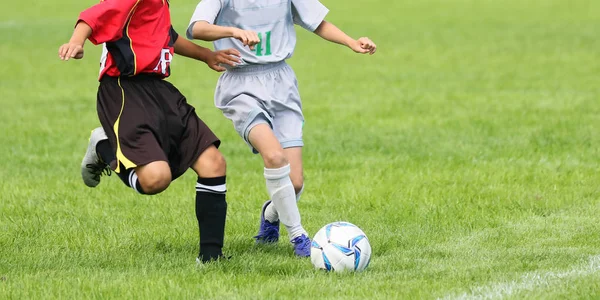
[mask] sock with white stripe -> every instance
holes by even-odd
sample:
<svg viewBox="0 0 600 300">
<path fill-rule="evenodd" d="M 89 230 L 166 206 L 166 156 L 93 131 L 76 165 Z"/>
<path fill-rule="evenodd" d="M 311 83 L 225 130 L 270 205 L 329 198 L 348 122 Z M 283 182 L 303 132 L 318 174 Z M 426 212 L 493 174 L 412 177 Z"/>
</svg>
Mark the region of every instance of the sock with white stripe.
<svg viewBox="0 0 600 300">
<path fill-rule="evenodd" d="M 281 222 L 286 228 L 288 232 L 289 238 L 291 240 L 303 234 L 308 235 L 302 226 L 300 215 L 296 201 L 296 196 L 295 191 L 289 176 L 290 172 L 290 166 L 289 164 L 281 168 L 275 169 L 264 168 L 264 175 L 268 192 L 271 197 L 272 202 Z"/>
<path fill-rule="evenodd" d="M 265 219 L 271 223 L 279 221 L 279 217 L 277 212 L 274 206 L 272 201 L 271 203 L 269 203 L 265 209 L 264 214 Z M 296 195 L 296 202 L 298 202 L 304 190 L 304 184 L 301 189 Z"/>
<path fill-rule="evenodd" d="M 137 192 L 141 194 L 145 194 L 139 182 L 138 177 L 134 169 L 133 168 L 129 169 L 125 169 L 125 167 L 121 164 L 120 168 L 121 172 L 117 174 L 120 179 L 129 187 L 133 189 Z"/>
<path fill-rule="evenodd" d="M 211 178 L 198 178 L 196 186 L 196 214 L 198 222 L 200 235 L 200 246 L 199 259 L 204 262 L 216 259 L 222 256 L 222 249 L 223 245 L 227 206 L 226 199 L 226 176 Z"/>
</svg>

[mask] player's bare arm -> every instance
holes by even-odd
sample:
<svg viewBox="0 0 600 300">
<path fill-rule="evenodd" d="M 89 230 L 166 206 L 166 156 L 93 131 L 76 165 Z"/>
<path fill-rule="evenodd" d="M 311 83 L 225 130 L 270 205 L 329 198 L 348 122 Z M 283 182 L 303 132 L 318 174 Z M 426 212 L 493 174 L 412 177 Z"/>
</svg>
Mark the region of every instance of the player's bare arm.
<svg viewBox="0 0 600 300">
<path fill-rule="evenodd" d="M 66 43 L 59 47 L 58 55 L 60 59 L 65 60 L 69 60 L 70 58 L 79 59 L 83 58 L 84 52 L 84 44 L 87 39 L 91 34 L 92 30 L 90 26 L 84 22 L 80 21 L 76 26 L 72 36 L 68 43 Z"/>
<path fill-rule="evenodd" d="M 224 38 L 234 38 L 240 40 L 243 44 L 243 45 L 247 46 L 252 50 L 254 50 L 254 46 L 260 42 L 260 38 L 258 36 L 256 32 L 249 30 L 243 30 L 238 28 L 232 27 L 220 26 L 211 24 L 205 21 L 197 21 L 194 25 L 192 29 L 192 38 L 207 41 L 213 41 Z"/>
<path fill-rule="evenodd" d="M 361 53 L 364 54 L 368 53 L 372 55 L 376 52 L 377 47 L 376 44 L 366 37 L 362 37 L 356 40 L 352 38 L 345 33 L 333 24 L 323 20 L 314 32 L 322 38 L 331 42 L 337 43 L 348 47 L 357 53 Z"/>
<path fill-rule="evenodd" d="M 220 64 L 225 64 L 233 67 L 240 62 L 240 53 L 234 49 L 229 49 L 218 51 L 213 51 L 207 48 L 203 47 L 183 38 L 178 38 L 174 45 L 174 52 L 179 55 L 205 62 L 210 68 L 216 71 L 221 72 L 227 70 Z"/>
<path fill-rule="evenodd" d="M 69 42 L 63 45 L 59 49 L 59 57 L 63 60 L 69 60 L 70 58 L 79 59 L 83 58 L 83 47 L 87 38 L 96 45 L 121 38 L 123 30 L 132 10 L 139 2 L 138 0 L 105 0 L 89 8 L 81 13 L 73 34 Z"/>
</svg>

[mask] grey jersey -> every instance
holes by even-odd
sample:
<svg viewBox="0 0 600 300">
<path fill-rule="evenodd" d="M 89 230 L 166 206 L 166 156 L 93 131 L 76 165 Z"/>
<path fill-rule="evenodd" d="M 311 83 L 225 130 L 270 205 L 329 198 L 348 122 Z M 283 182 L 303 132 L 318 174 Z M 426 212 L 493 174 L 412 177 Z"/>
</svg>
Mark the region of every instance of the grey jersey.
<svg viewBox="0 0 600 300">
<path fill-rule="evenodd" d="M 191 31 L 195 22 L 202 21 L 217 25 L 255 31 L 261 40 L 253 52 L 243 45 L 240 41 L 233 38 L 225 38 L 214 42 L 215 50 L 223 50 L 229 48 L 237 49 L 242 55 L 242 65 L 266 64 L 277 62 L 290 58 L 293 54 L 296 42 L 295 23 L 310 31 L 314 31 L 321 23 L 329 11 L 319 0 L 201 0 L 192 17 L 187 32 L 187 37 L 191 39 Z"/>
</svg>

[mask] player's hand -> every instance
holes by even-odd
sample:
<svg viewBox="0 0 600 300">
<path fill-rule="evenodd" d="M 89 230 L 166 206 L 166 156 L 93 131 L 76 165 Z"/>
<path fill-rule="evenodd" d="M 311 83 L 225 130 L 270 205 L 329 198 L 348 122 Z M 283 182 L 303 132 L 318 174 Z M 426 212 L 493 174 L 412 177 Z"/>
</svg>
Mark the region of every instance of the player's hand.
<svg viewBox="0 0 600 300">
<path fill-rule="evenodd" d="M 237 50 L 233 49 L 228 49 L 222 50 L 212 52 L 208 59 L 207 58 L 206 64 L 212 69 L 219 72 L 223 72 L 227 69 L 221 65 L 228 65 L 234 67 L 241 62 L 240 58 L 241 54 Z"/>
<path fill-rule="evenodd" d="M 377 48 L 376 44 L 366 37 L 362 37 L 350 44 L 350 48 L 357 53 L 365 54 L 368 53 L 371 55 L 375 53 Z"/>
<path fill-rule="evenodd" d="M 256 44 L 260 43 L 260 40 L 256 32 L 249 30 L 244 30 L 237 28 L 235 28 L 233 32 L 233 37 L 239 40 L 243 43 L 244 46 L 249 46 L 250 50 L 254 50 Z"/>
<path fill-rule="evenodd" d="M 84 50 L 82 45 L 77 43 L 70 42 L 65 44 L 64 44 L 59 48 L 58 53 L 60 59 L 63 60 L 68 60 L 71 58 L 75 59 L 79 59 L 83 58 L 84 54 Z"/>
</svg>

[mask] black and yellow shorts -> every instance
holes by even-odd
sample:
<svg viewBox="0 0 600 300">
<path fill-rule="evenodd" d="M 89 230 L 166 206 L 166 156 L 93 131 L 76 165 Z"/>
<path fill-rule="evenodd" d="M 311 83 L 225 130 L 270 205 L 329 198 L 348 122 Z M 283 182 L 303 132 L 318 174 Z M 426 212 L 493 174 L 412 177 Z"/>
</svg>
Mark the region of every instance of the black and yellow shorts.
<svg viewBox="0 0 600 300">
<path fill-rule="evenodd" d="M 130 77 L 115 77 L 103 76 L 98 89 L 97 100 L 98 117 L 107 135 L 116 157 L 117 161 L 110 166 L 118 173 L 122 167 L 129 169 L 156 161 L 167 161 L 170 167 L 173 180 L 180 176 L 193 165 L 202 152 L 212 145 L 219 146 L 220 141 L 205 123 L 196 115 L 194 107 L 188 104 L 184 96 L 170 83 L 156 76 L 143 74 Z"/>
</svg>

